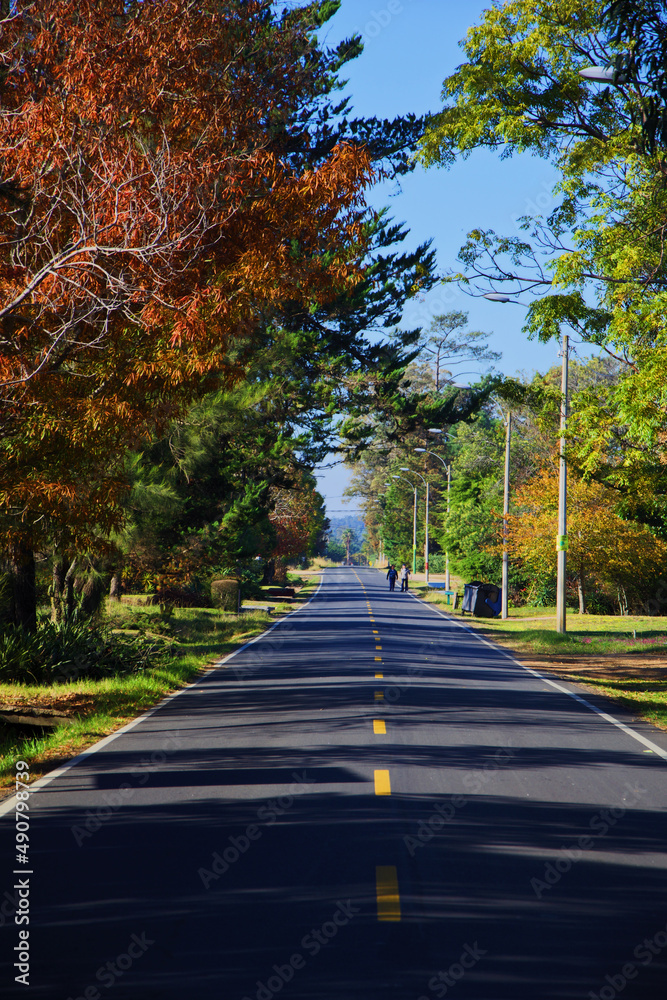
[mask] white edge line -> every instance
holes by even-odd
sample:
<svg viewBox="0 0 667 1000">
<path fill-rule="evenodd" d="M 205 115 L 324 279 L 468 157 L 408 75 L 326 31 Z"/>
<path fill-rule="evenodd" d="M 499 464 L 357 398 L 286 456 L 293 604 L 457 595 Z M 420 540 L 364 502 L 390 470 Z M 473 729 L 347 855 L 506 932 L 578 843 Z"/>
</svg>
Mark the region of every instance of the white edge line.
<svg viewBox="0 0 667 1000">
<path fill-rule="evenodd" d="M 94 744 L 64 764 L 40 778 L 30 785 L 30 792 L 39 790 L 109 744 L 118 737 L 128 732 L 155 713 L 170 701 L 199 684 L 211 672 L 220 668 L 236 655 L 265 637 L 290 617 L 304 610 L 318 595 L 324 581 L 324 573 L 322 573 L 319 586 L 306 603 L 280 618 L 269 628 L 259 635 L 250 640 L 218 661 L 193 681 L 162 699 L 159 703 L 118 730 Z M 16 796 L 13 795 L 0 803 L 0 817 L 12 811 L 15 807 Z"/>
<path fill-rule="evenodd" d="M 423 599 L 410 592 L 413 598 L 422 603 L 439 616 L 463 629 L 480 641 L 500 653 L 522 669 L 532 674 L 553 688 L 567 695 L 648 748 L 667 763 L 667 752 L 657 745 L 619 720 L 600 709 L 579 695 L 522 663 L 500 646 L 489 641 L 451 615 L 447 615 L 430 605 Z"/>
</svg>

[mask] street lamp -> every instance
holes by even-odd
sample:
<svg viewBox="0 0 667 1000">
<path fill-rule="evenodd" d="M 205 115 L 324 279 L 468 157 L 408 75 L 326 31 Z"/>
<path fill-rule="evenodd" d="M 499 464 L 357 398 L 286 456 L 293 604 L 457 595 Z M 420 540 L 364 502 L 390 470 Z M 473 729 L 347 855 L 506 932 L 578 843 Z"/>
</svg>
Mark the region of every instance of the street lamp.
<svg viewBox="0 0 667 1000">
<path fill-rule="evenodd" d="M 633 82 L 631 74 L 631 57 L 627 52 L 624 56 L 617 57 L 617 62 L 616 66 L 601 66 L 597 65 L 584 68 L 577 73 L 585 81 L 618 86 Z M 646 82 L 638 79 L 633 81 L 640 86 Z"/>
<path fill-rule="evenodd" d="M 508 619 L 508 575 L 509 565 L 508 542 L 509 527 L 508 523 L 509 511 L 510 467 L 510 453 L 512 416 L 511 411 L 508 410 L 506 418 L 506 435 L 504 479 L 503 518 L 502 596 L 501 601 L 501 619 Z"/>
<path fill-rule="evenodd" d="M 616 82 L 618 75 L 618 71 L 613 67 L 605 67 L 595 66 L 587 67 L 579 71 L 578 75 L 585 80 L 593 82 L 598 82 L 607 84 Z"/>
<path fill-rule="evenodd" d="M 451 463 L 446 463 L 444 459 L 436 453 L 424 448 L 418 447 L 414 449 L 416 452 L 423 453 L 436 457 L 443 465 L 447 473 L 447 516 L 449 520 L 450 508 L 451 467 Z M 446 574 L 445 586 L 446 590 L 450 590 L 450 580 L 449 553 L 447 549 L 446 554 Z"/>
<path fill-rule="evenodd" d="M 417 487 L 409 480 L 398 475 L 392 474 L 392 478 L 402 480 L 409 483 L 414 492 L 413 523 L 413 577 L 416 573 L 416 543 L 417 521 Z"/>
<path fill-rule="evenodd" d="M 406 467 L 401 467 L 401 471 L 410 472 L 418 475 L 425 485 L 426 497 L 425 520 L 425 546 L 424 551 L 425 573 L 425 584 L 428 588 L 429 578 L 429 505 L 430 485 L 426 479 L 417 471 Z M 416 572 L 416 536 L 415 538 L 415 547 L 413 557 L 413 576 Z"/>
<path fill-rule="evenodd" d="M 509 296 L 503 293 L 486 293 L 483 297 L 490 301 L 495 302 L 503 303 L 520 304 L 518 301 L 513 299 Z"/>
<path fill-rule="evenodd" d="M 568 372 L 569 338 L 564 333 L 562 344 L 562 363 L 559 460 L 559 494 L 558 533 L 556 539 L 557 561 L 557 602 L 556 625 L 557 632 L 563 634 L 567 631 L 566 614 L 566 578 L 568 539 L 567 534 L 567 485 L 566 440 L 568 397 Z M 503 617 L 505 617 L 505 586 L 507 547 L 506 520 L 509 510 L 508 504 L 509 484 L 509 450 L 511 414 L 508 413 L 506 441 L 503 568 Z M 489 293 L 483 296 L 491 301 L 503 303 L 523 304 L 502 293 Z"/>
</svg>

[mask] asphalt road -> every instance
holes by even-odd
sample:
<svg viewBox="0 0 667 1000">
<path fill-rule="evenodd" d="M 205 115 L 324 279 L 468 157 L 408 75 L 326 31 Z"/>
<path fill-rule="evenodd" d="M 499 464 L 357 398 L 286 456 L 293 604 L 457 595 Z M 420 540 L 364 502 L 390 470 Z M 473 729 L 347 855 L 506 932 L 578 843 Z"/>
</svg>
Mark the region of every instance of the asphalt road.
<svg viewBox="0 0 667 1000">
<path fill-rule="evenodd" d="M 2 817 L 3 959 L 13 950 L 19 929 L 8 916 L 16 880 L 30 878 L 30 986 L 14 984 L 13 958 L 0 970 L 2 995 L 38 999 L 273 1000 L 375 1000 L 545 1000 L 551 998 L 664 1000 L 667 990 L 667 777 L 667 735 L 644 725 L 624 731 L 454 622 L 404 593 L 389 594 L 383 575 L 371 570 L 329 570 L 313 602 L 147 717 L 35 791 L 31 799 L 31 875 L 13 875 L 13 814 Z"/>
</svg>

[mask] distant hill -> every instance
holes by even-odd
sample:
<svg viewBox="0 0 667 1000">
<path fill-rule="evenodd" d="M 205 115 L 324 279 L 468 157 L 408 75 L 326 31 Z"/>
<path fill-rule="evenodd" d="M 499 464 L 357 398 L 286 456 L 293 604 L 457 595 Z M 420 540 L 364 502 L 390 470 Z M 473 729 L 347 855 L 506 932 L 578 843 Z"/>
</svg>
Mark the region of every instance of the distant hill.
<svg viewBox="0 0 667 1000">
<path fill-rule="evenodd" d="M 351 528 L 355 532 L 355 537 L 359 545 L 363 542 L 365 535 L 365 526 L 361 517 L 357 514 L 352 514 L 333 517 L 330 518 L 330 533 L 332 537 L 340 540 L 342 532 L 347 528 Z"/>
</svg>

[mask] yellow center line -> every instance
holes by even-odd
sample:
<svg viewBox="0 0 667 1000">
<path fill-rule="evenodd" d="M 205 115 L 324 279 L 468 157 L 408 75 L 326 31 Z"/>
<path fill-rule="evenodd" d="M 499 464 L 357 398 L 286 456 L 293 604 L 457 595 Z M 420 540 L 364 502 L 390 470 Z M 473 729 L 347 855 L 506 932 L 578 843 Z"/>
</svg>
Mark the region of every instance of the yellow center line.
<svg viewBox="0 0 667 1000">
<path fill-rule="evenodd" d="M 374 700 L 379 701 L 385 700 L 384 699 L 384 692 L 382 691 L 375 691 L 374 696 Z"/>
<path fill-rule="evenodd" d="M 379 631 L 377 630 L 372 630 L 373 632 L 373 634 L 379 634 Z"/>
<path fill-rule="evenodd" d="M 373 731 L 375 735 L 380 735 L 386 734 L 386 725 L 384 720 L 373 720 Z"/>
<path fill-rule="evenodd" d="M 375 657 L 374 658 L 374 662 L 382 662 L 382 658 L 377 656 Z"/>
<path fill-rule="evenodd" d="M 383 673 L 375 673 L 375 678 L 378 679 L 383 679 Z"/>
<path fill-rule="evenodd" d="M 397 870 L 395 866 L 376 866 L 376 888 L 378 921 L 392 921 L 396 922 L 401 920 L 401 913 L 399 889 L 398 885 Z"/>
<path fill-rule="evenodd" d="M 388 770 L 374 770 L 375 795 L 391 795 L 390 774 Z"/>
</svg>

